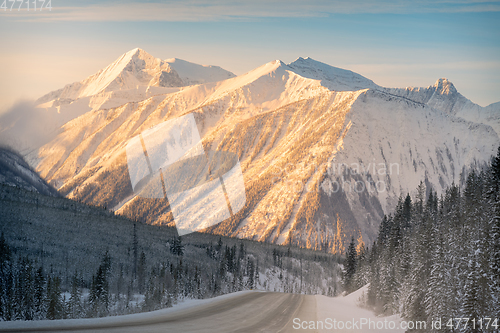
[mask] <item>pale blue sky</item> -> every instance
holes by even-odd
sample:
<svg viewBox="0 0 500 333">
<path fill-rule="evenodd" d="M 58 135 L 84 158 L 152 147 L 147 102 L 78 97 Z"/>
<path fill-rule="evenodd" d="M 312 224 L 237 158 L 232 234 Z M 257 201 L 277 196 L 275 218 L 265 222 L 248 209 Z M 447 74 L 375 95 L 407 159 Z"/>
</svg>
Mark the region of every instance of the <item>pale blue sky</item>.
<svg viewBox="0 0 500 333">
<path fill-rule="evenodd" d="M 12 12 L 0 10 L 0 28 L 2 32 L 0 59 L 0 110 L 4 110 L 21 98 L 35 98 L 72 82 L 81 80 L 109 64 L 128 50 L 139 47 L 162 59 L 175 57 L 202 64 L 218 65 L 237 74 L 242 74 L 267 62 L 278 59 L 288 63 L 300 56 L 308 56 L 333 66 L 349 69 L 361 74 L 384 86 L 395 87 L 432 85 L 439 77 L 448 77 L 465 97 L 483 106 L 500 100 L 500 1 L 380 1 L 366 0 L 354 2 L 334 1 L 218 1 L 198 0 L 158 2 L 68 1 L 53 1 L 50 11 L 17 10 L 18 2 Z"/>
</svg>

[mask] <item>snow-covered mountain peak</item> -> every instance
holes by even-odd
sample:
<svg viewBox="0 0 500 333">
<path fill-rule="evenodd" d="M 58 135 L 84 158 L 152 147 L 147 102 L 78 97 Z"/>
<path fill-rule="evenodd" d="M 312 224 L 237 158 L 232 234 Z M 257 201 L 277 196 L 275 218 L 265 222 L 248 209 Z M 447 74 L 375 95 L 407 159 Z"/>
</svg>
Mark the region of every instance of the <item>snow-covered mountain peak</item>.
<svg viewBox="0 0 500 333">
<path fill-rule="evenodd" d="M 182 80 L 185 85 L 204 84 L 202 83 L 215 82 L 224 80 L 237 76 L 231 72 L 224 69 L 218 66 L 206 65 L 201 65 L 177 58 L 171 58 L 163 61 L 168 64 L 172 69 L 176 71 Z"/>
<path fill-rule="evenodd" d="M 87 78 L 88 83 L 85 89 L 80 93 L 78 97 L 90 96 L 105 91 L 112 91 L 137 88 L 138 86 L 151 85 L 150 82 L 154 76 L 161 75 L 161 71 L 171 72 L 169 66 L 164 64 L 160 59 L 153 56 L 141 49 L 137 48 L 124 54 L 117 60 L 93 76 Z M 162 81 L 158 81 L 155 85 L 162 86 Z M 180 82 L 176 81 L 172 86 L 178 86 Z"/>
<path fill-rule="evenodd" d="M 433 86 L 436 90 L 437 93 L 444 95 L 449 95 L 454 94 L 458 92 L 453 83 L 446 78 L 439 78 Z"/>
<path fill-rule="evenodd" d="M 330 90 L 341 91 L 353 91 L 370 88 L 379 88 L 379 86 L 372 81 L 358 74 L 351 71 L 331 66 L 308 57 L 304 58 L 300 57 L 293 62 L 287 65 L 291 70 L 297 74 L 310 79 L 320 80 L 322 85 Z"/>
<path fill-rule="evenodd" d="M 309 57 L 303 58 L 304 57 L 299 57 L 292 63 L 296 62 L 305 61 L 303 60 L 309 59 Z"/>
<path fill-rule="evenodd" d="M 127 58 L 130 59 L 134 57 L 137 57 L 141 55 L 143 56 L 148 55 L 150 56 L 147 52 L 142 49 L 138 48 L 135 48 L 123 54 L 119 59 L 123 57 L 123 58 Z"/>
<path fill-rule="evenodd" d="M 229 94 L 243 94 L 238 100 L 237 107 L 242 108 L 253 107 L 261 109 L 268 109 L 263 105 L 272 101 L 274 107 L 276 107 L 275 102 L 284 103 L 292 102 L 282 94 L 289 90 L 290 82 L 290 75 L 294 75 L 303 81 L 308 81 L 304 84 L 311 84 L 313 80 L 305 79 L 292 73 L 291 69 L 285 63 L 280 60 L 273 60 L 242 75 L 219 82 L 213 87 L 211 95 L 203 102 L 207 103 L 219 99 Z M 300 91 L 300 89 L 292 89 L 295 91 Z"/>
<path fill-rule="evenodd" d="M 500 137 L 500 104 L 493 104 L 484 108 L 474 103 L 458 92 L 452 82 L 445 78 L 440 78 L 434 84 L 424 88 L 413 87 L 401 88 L 385 88 L 383 90 L 391 94 L 403 97 L 410 100 L 427 105 L 434 108 L 472 122 L 485 124 L 491 126 Z"/>
<path fill-rule="evenodd" d="M 64 88 L 52 92 L 40 98 L 36 104 L 42 104 L 53 101 L 58 100 L 64 104 L 64 102 L 71 102 L 77 99 L 92 96 L 106 92 L 131 89 L 137 89 L 138 86 L 148 86 L 153 76 L 161 75 L 161 71 L 172 72 L 167 63 L 166 65 L 158 58 L 154 57 L 142 49 L 136 48 L 123 54 L 116 60 L 103 69 L 81 81 L 66 85 Z M 182 82 L 175 82 L 172 86 L 177 86 Z"/>
<path fill-rule="evenodd" d="M 205 83 L 222 81 L 236 76 L 234 74 L 217 66 L 200 65 L 176 58 L 162 60 L 139 48 L 134 48 L 118 57 L 114 62 L 83 80 L 69 84 L 60 89 L 51 92 L 36 100 L 35 105 L 46 114 L 45 118 L 50 118 L 52 125 L 56 129 L 68 122 L 90 111 L 113 108 L 131 102 L 137 102 L 145 100 L 153 96 L 162 95 L 178 92 L 183 87 Z M 48 132 L 49 140 L 53 137 L 51 128 Z M 22 150 L 28 147 L 17 147 Z M 10 131 L 16 135 L 15 131 Z"/>
<path fill-rule="evenodd" d="M 49 93 L 38 100 L 37 105 L 43 104 L 44 108 L 66 104 L 85 97 L 93 97 L 105 93 L 123 91 L 131 89 L 145 91 L 147 87 L 181 87 L 196 84 L 221 81 L 235 76 L 234 74 L 217 66 L 200 65 L 176 58 L 168 59 L 164 61 L 139 48 L 135 48 L 123 54 L 110 64 L 93 75 L 81 81 L 70 84 L 61 89 Z M 136 96 L 143 99 L 148 98 L 138 91 L 134 92 L 130 91 L 120 95 L 132 97 L 132 101 L 137 100 Z M 100 95 L 98 99 L 101 107 L 103 99 Z M 121 96 L 119 103 L 123 104 L 122 100 Z M 97 105 L 92 105 L 93 110 Z M 109 96 L 103 98 L 108 99 Z"/>
</svg>

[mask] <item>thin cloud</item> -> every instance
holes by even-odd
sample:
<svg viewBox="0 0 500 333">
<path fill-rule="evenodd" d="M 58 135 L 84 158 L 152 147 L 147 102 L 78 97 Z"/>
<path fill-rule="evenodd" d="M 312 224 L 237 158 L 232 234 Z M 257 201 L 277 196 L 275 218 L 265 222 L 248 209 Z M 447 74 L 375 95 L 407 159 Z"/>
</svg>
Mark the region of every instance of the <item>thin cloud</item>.
<svg viewBox="0 0 500 333">
<path fill-rule="evenodd" d="M 20 100 L 0 116 L 0 146 L 8 146 L 25 153 L 29 152 L 48 142 L 48 141 L 54 134 L 58 127 L 55 113 L 44 109 L 36 108 L 34 101 L 26 100 Z"/>
<path fill-rule="evenodd" d="M 130 21 L 171 21 L 196 22 L 219 21 L 246 20 L 287 17 L 293 18 L 304 17 L 321 17 L 333 14 L 388 13 L 470 12 L 500 12 L 500 1 L 409 1 L 405 0 L 395 1 L 383 1 L 365 0 L 348 2 L 336 0 L 305 2 L 297 0 L 285 1 L 267 1 L 263 0 L 239 2 L 198 0 L 189 0 L 164 3 L 147 2 L 111 3 L 94 4 L 86 6 L 61 7 L 53 6 L 52 11 L 44 10 L 35 12 L 26 10 L 0 11 L 0 16 L 32 21 L 107 21 L 111 22 Z"/>
</svg>

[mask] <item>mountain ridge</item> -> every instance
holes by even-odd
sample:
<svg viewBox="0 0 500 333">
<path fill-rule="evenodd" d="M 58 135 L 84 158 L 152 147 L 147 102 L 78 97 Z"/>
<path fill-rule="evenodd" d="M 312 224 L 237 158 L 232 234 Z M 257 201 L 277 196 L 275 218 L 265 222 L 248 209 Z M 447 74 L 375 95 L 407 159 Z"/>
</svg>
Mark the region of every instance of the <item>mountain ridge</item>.
<svg viewBox="0 0 500 333">
<path fill-rule="evenodd" d="M 133 89 L 138 86 L 167 87 L 181 87 L 189 85 L 183 82 L 176 70 L 172 65 L 181 61 L 181 66 L 186 73 L 190 66 L 195 66 L 198 70 L 201 68 L 207 70 L 220 70 L 221 73 L 212 74 L 216 80 L 222 80 L 235 75 L 217 66 L 199 65 L 180 59 L 175 58 L 164 60 L 154 57 L 145 51 L 139 48 L 135 48 L 123 54 L 112 63 L 99 71 L 83 80 L 67 85 L 63 88 L 47 94 L 38 99 L 35 103 L 38 105 L 46 103 L 56 98 L 67 99 L 74 99 L 91 96 L 111 90 L 122 90 Z M 170 78 L 166 78 L 162 81 L 158 81 L 157 77 L 162 75 L 171 74 Z M 194 78 L 184 77 L 189 81 L 197 81 L 196 74 Z M 132 77 L 124 77 L 129 72 L 133 73 Z M 205 80 L 209 76 L 204 76 Z"/>
<path fill-rule="evenodd" d="M 500 102 L 494 103 L 486 107 L 482 107 L 474 103 L 458 92 L 452 82 L 445 78 L 440 78 L 433 84 L 425 88 L 419 87 L 393 88 L 383 88 L 384 91 L 422 103 L 445 112 L 473 122 L 486 124 L 492 127 L 500 137 Z"/>
<path fill-rule="evenodd" d="M 55 197 L 59 197 L 59 193 L 42 179 L 29 165 L 19 153 L 7 147 L 0 147 L 0 184 L 2 184 L 19 188 L 49 196 Z"/>
<path fill-rule="evenodd" d="M 421 179 L 438 192 L 452 182 L 460 183 L 464 167 L 486 163 L 499 142 L 498 135 L 491 126 L 473 122 L 459 116 L 472 104 L 465 103 L 450 81 L 442 79 L 427 88 L 384 88 L 356 73 L 327 65 L 309 58 L 300 58 L 290 64 L 278 60 L 272 61 L 242 75 L 221 81 L 198 84 L 117 106 L 88 112 L 64 125 L 60 134 L 48 144 L 38 150 L 38 170 L 66 196 L 92 204 L 113 207 L 118 213 L 153 224 L 170 225 L 174 223 L 167 202 L 136 197 L 131 189 L 124 149 L 128 140 L 145 130 L 165 121 L 193 112 L 205 149 L 230 151 L 237 155 L 241 164 L 247 192 L 247 204 L 238 214 L 209 230 L 215 233 L 283 244 L 293 244 L 318 249 L 325 246 L 332 252 L 342 252 L 351 236 L 372 242 L 383 214 L 391 209 L 402 192 L 414 190 Z M 398 164 L 397 174 L 381 174 L 373 166 Z M 366 187 L 358 193 L 351 188 L 333 191 L 337 183 L 343 186 L 359 183 Z M 358 164 L 370 172 L 353 172 Z M 379 183 L 387 187 L 373 190 Z M 338 165 L 346 165 L 341 173 Z"/>
</svg>

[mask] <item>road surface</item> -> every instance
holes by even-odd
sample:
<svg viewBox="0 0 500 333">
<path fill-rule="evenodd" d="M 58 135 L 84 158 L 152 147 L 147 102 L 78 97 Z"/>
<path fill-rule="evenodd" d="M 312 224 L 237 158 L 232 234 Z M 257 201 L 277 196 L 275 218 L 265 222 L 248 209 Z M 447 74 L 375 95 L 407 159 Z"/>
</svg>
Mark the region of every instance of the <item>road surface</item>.
<svg viewBox="0 0 500 333">
<path fill-rule="evenodd" d="M 316 301 L 314 296 L 255 291 L 240 293 L 227 297 L 223 297 L 207 302 L 201 302 L 197 305 L 185 308 L 162 310 L 147 314 L 143 314 L 95 319 L 0 323 L 0 332 L 70 332 L 115 333 L 192 332 L 201 332 L 205 333 L 214 332 L 247 332 L 251 333 L 260 332 L 297 332 L 301 330 L 293 329 L 293 318 L 299 318 L 303 320 L 316 320 Z M 311 333 L 315 330 L 306 330 Z"/>
</svg>

